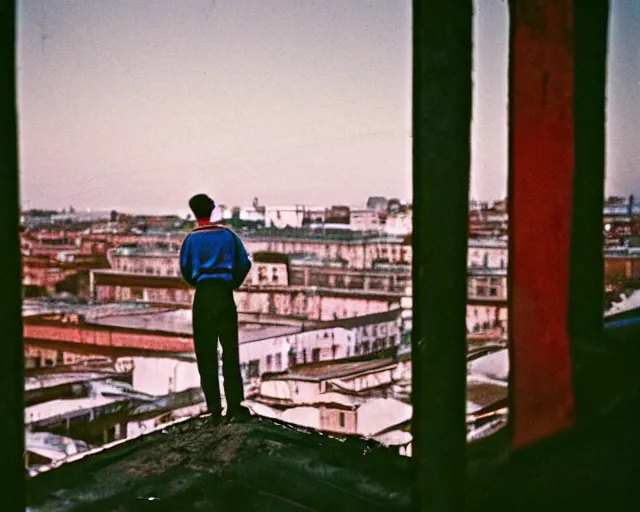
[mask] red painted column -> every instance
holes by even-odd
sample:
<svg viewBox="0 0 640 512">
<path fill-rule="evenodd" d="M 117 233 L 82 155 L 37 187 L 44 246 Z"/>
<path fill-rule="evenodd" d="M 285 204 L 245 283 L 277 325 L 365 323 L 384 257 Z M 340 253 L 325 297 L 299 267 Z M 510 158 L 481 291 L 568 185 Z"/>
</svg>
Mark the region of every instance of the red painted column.
<svg viewBox="0 0 640 512">
<path fill-rule="evenodd" d="M 513 0 L 511 4 L 509 205 L 510 215 L 510 304 L 509 327 L 511 342 L 511 424 L 514 447 L 521 447 L 573 426 L 574 404 L 572 386 L 570 343 L 567 326 L 570 251 L 574 172 L 574 83 L 572 19 L 572 0 Z"/>
</svg>

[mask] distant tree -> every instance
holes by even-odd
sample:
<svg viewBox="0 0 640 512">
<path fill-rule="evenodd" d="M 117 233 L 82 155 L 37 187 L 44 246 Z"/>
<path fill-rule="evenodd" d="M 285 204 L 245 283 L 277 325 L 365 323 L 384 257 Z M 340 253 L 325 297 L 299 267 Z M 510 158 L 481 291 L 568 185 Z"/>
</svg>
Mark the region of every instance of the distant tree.
<svg viewBox="0 0 640 512">
<path fill-rule="evenodd" d="M 607 273 L 606 280 L 606 285 L 611 287 L 619 294 L 627 285 L 628 280 L 626 275 L 624 271 L 620 269 L 616 269 L 611 271 Z"/>
<path fill-rule="evenodd" d="M 367 205 L 366 205 L 368 209 L 386 209 L 387 205 L 387 200 L 385 197 L 377 196 L 372 196 L 374 197 L 369 197 L 367 201 Z"/>
<path fill-rule="evenodd" d="M 110 213 L 110 221 L 113 222 L 117 222 L 118 220 L 118 212 L 114 210 L 113 209 Z"/>
<path fill-rule="evenodd" d="M 402 208 L 402 204 L 399 199 L 394 198 L 389 200 L 387 205 L 387 209 L 389 213 L 398 213 L 400 212 Z"/>
</svg>

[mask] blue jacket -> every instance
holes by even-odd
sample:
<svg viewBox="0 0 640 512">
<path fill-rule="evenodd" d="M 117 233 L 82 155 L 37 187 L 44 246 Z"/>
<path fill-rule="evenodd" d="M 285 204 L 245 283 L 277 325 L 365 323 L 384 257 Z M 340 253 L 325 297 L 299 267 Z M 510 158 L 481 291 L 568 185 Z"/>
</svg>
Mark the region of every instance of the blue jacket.
<svg viewBox="0 0 640 512">
<path fill-rule="evenodd" d="M 195 229 L 183 240 L 180 252 L 180 264 L 182 276 L 186 282 L 195 287 L 198 283 L 205 279 L 222 279 L 228 281 L 234 289 L 239 288 L 251 269 L 251 263 L 244 247 L 238 236 L 230 230 L 218 224 L 209 224 Z"/>
</svg>

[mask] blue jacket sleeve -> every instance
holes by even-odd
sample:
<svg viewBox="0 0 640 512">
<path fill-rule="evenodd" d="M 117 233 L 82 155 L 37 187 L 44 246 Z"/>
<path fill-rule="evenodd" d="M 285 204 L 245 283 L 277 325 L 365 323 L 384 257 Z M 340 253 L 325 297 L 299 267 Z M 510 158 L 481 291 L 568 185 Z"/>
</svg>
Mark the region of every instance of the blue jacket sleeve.
<svg viewBox="0 0 640 512">
<path fill-rule="evenodd" d="M 191 256 L 190 251 L 190 241 L 188 235 L 183 242 L 181 246 L 180 253 L 180 270 L 183 278 L 189 285 L 195 286 L 195 284 L 192 280 L 193 273 Z"/>
<path fill-rule="evenodd" d="M 237 235 L 233 234 L 236 248 L 233 272 L 233 288 L 237 289 L 240 287 L 247 276 L 252 266 L 246 251 L 242 242 Z"/>
</svg>

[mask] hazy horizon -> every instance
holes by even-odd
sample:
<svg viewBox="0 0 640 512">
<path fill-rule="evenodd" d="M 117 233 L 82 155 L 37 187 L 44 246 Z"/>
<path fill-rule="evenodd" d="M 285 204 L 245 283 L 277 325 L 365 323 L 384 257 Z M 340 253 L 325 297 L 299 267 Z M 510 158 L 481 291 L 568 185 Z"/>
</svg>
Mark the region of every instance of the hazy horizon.
<svg viewBox="0 0 640 512">
<path fill-rule="evenodd" d="M 255 0 L 130 1 L 20 0 L 18 10 L 18 93 L 22 206 L 29 208 L 115 210 L 134 213 L 185 213 L 188 197 L 204 190 L 220 204 L 249 206 L 255 196 L 265 205 L 361 205 L 374 194 L 411 201 L 411 3 L 380 0 L 364 2 L 293 0 L 274 3 Z M 490 202 L 506 195 L 507 5 L 501 0 L 476 1 L 471 198 Z M 640 112 L 640 2 L 621 0 L 613 4 L 609 71 L 607 194 L 640 195 L 640 148 L 635 139 Z"/>
</svg>

